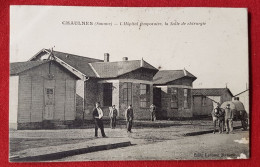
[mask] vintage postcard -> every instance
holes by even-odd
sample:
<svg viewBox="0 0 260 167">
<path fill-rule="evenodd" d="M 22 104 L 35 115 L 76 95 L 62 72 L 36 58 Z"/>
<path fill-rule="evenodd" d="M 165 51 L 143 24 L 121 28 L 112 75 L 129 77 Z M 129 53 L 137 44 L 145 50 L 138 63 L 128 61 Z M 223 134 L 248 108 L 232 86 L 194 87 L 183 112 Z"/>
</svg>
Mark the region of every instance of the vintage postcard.
<svg viewBox="0 0 260 167">
<path fill-rule="evenodd" d="M 9 158 L 10 162 L 67 161 L 104 161 L 127 160 L 193 160 L 246 159 L 250 158 L 249 138 L 250 134 L 249 117 L 250 113 L 249 102 L 248 38 L 248 23 L 247 8 L 188 8 L 108 7 L 36 6 L 10 6 L 10 88 L 9 111 Z"/>
</svg>

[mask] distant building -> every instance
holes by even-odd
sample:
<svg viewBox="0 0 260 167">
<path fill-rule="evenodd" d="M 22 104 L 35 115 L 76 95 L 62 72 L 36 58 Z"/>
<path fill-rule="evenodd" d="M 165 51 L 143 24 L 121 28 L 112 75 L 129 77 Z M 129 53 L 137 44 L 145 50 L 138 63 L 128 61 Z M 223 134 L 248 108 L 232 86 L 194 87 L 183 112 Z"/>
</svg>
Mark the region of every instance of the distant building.
<svg viewBox="0 0 260 167">
<path fill-rule="evenodd" d="M 223 102 L 232 100 L 233 95 L 229 89 L 227 88 L 204 88 L 202 89 L 193 89 L 192 92 L 193 110 L 193 115 L 194 117 L 209 116 L 216 105 L 218 103 L 222 104 Z"/>
<path fill-rule="evenodd" d="M 159 118 L 176 118 L 191 117 L 193 116 L 192 109 L 193 108 L 192 103 L 192 93 L 191 95 L 193 81 L 197 78 L 185 69 L 183 70 L 164 70 L 157 72 L 153 79 L 154 94 L 153 99 L 154 97 L 154 103 L 157 107 L 157 114 Z"/>
<path fill-rule="evenodd" d="M 234 97 L 236 97 L 239 99 L 236 99 L 242 102 L 244 106 L 246 111 L 247 111 L 248 114 L 249 112 L 249 89 L 246 89 L 246 90 L 235 95 Z"/>
</svg>

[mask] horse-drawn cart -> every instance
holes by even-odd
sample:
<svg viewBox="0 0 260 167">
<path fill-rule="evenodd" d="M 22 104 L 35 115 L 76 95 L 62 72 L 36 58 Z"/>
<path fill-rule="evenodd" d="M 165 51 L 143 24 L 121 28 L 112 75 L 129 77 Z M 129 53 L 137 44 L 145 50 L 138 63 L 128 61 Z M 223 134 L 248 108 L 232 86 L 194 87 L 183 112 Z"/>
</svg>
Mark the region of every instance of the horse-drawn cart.
<svg viewBox="0 0 260 167">
<path fill-rule="evenodd" d="M 233 100 L 235 101 L 227 101 L 222 104 L 220 108 L 225 109 L 227 105 L 227 104 L 231 104 L 230 105 L 231 110 L 233 110 L 234 116 L 234 121 L 240 120 L 242 125 L 242 127 L 245 131 L 248 127 L 249 120 L 248 118 L 248 114 L 245 109 L 243 103 L 237 100 Z"/>
</svg>

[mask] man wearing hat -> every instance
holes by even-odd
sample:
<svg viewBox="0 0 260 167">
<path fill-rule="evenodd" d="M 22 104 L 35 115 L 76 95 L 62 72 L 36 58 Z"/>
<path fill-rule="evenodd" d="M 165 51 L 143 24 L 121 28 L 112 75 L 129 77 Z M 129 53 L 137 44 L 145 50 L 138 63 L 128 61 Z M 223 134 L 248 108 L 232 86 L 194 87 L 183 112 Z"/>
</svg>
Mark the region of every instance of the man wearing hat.
<svg viewBox="0 0 260 167">
<path fill-rule="evenodd" d="M 133 133 L 132 132 L 131 130 L 134 117 L 132 105 L 129 105 L 125 113 L 125 115 L 127 126 L 127 132 Z"/>
<path fill-rule="evenodd" d="M 103 121 L 102 122 L 103 113 L 102 109 L 101 109 L 99 101 L 98 103 L 97 101 L 95 105 L 97 106 L 94 109 L 92 115 L 93 113 L 93 117 L 95 122 L 95 136 L 97 139 L 98 135 L 98 128 L 100 128 L 102 136 L 102 137 L 106 138 L 104 137 L 108 137 L 105 135 Z"/>
<path fill-rule="evenodd" d="M 218 116 L 219 124 L 219 133 L 223 133 L 224 132 L 224 128 L 225 122 L 224 123 L 225 119 L 225 110 L 221 108 L 220 107 L 219 114 L 219 118 Z"/>
<path fill-rule="evenodd" d="M 116 125 L 116 118 L 118 114 L 118 112 L 116 108 L 115 109 L 115 104 L 114 106 L 113 104 L 112 109 L 110 109 L 110 114 L 109 112 L 110 120 L 110 125 L 112 129 L 115 129 Z"/>
<path fill-rule="evenodd" d="M 226 131 L 227 135 L 229 132 L 233 132 L 233 122 L 234 114 L 232 109 L 231 111 L 230 104 L 227 104 L 226 108 L 225 109 L 225 117 Z"/>
<path fill-rule="evenodd" d="M 219 118 L 219 114 L 221 109 L 220 110 L 219 104 L 218 102 L 216 108 L 214 108 L 214 110 L 212 112 L 212 116 L 214 127 L 213 133 L 215 134 L 216 130 L 217 122 Z"/>
</svg>

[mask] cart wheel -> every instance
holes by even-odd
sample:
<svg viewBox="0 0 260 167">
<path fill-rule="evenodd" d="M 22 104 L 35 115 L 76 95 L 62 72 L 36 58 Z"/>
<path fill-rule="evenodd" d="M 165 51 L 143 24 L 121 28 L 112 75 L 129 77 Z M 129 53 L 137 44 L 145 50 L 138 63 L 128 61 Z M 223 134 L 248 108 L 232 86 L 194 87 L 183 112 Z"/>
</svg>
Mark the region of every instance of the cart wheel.
<svg viewBox="0 0 260 167">
<path fill-rule="evenodd" d="M 243 130 L 247 130 L 248 124 L 248 119 L 243 120 L 240 122 L 242 122 L 242 126 Z"/>
</svg>

